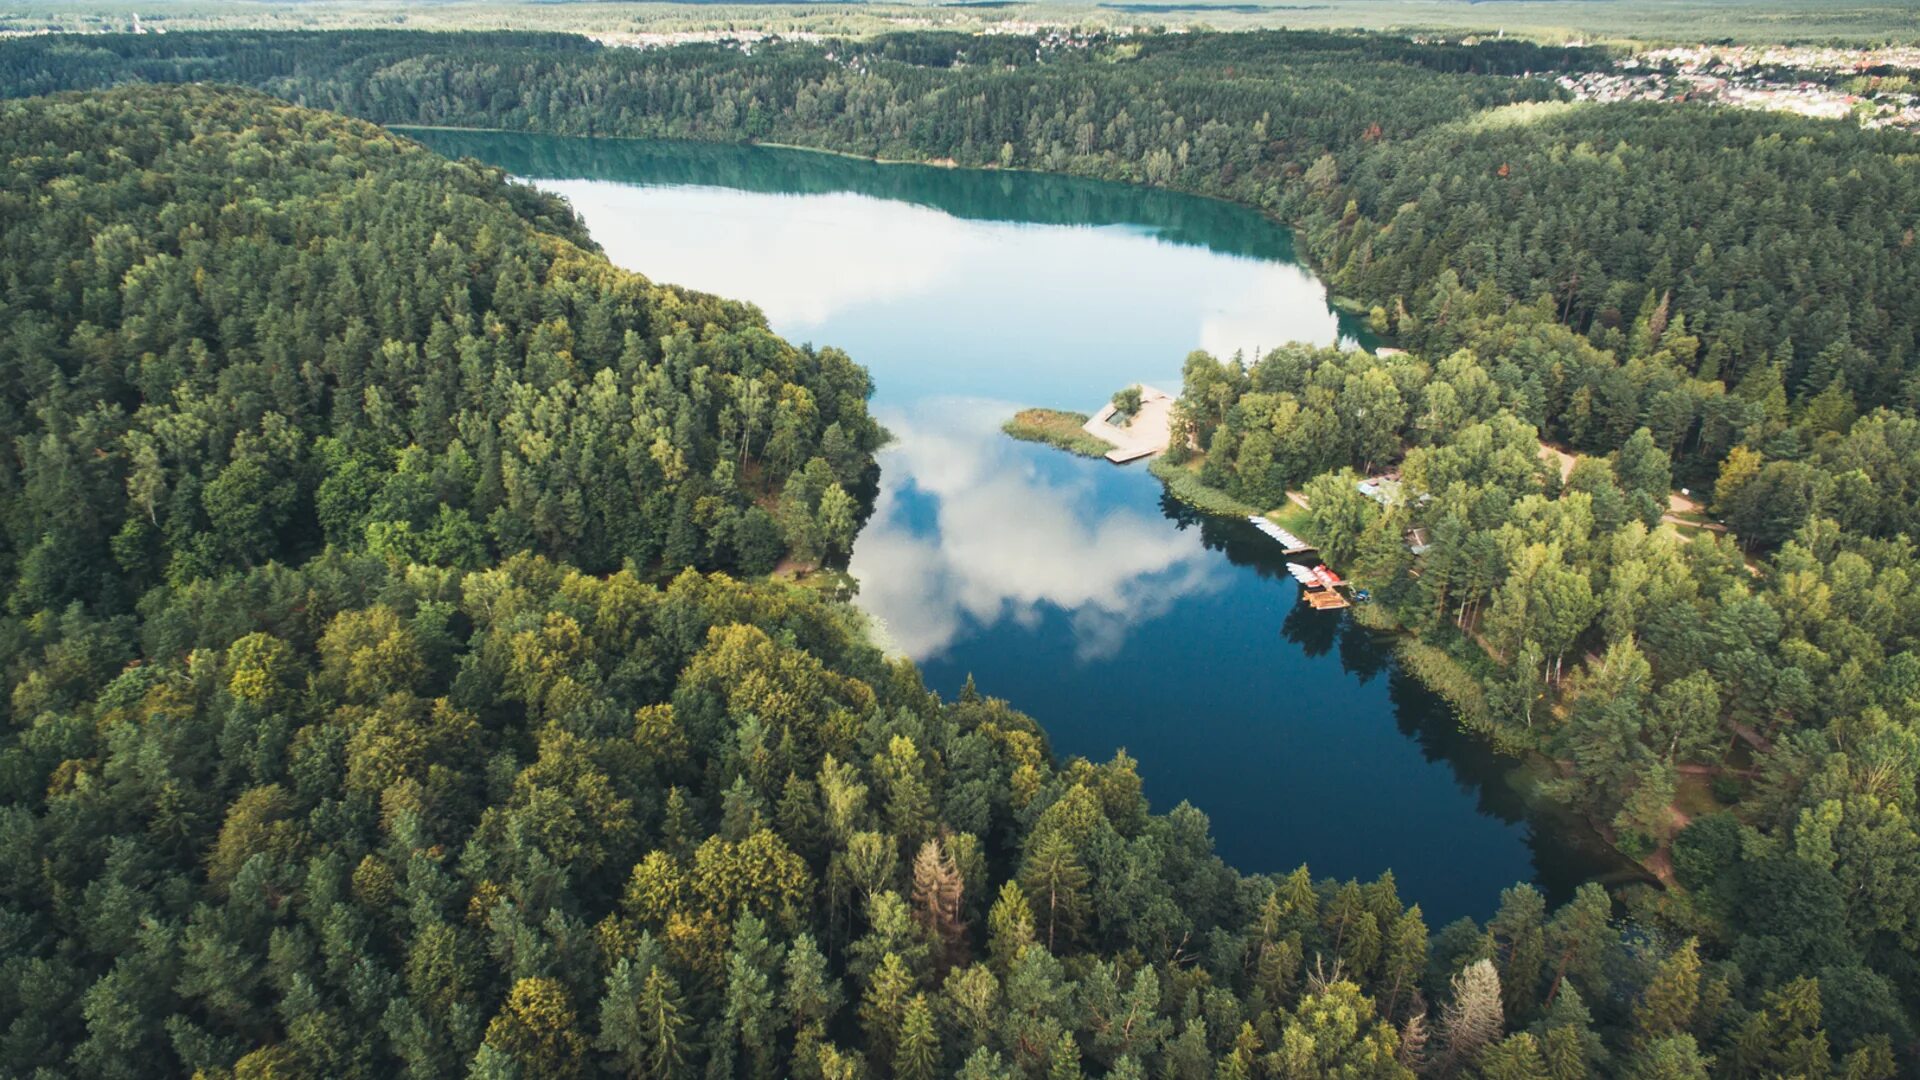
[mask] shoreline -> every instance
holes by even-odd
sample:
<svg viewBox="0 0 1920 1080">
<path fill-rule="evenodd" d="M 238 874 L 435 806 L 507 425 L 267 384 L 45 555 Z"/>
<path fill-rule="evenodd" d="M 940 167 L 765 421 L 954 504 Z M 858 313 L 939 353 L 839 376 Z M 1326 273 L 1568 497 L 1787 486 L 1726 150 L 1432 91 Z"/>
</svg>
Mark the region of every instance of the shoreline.
<svg viewBox="0 0 1920 1080">
<path fill-rule="evenodd" d="M 1040 444 L 1090 459 L 1104 459 L 1110 447 L 1083 429 L 1089 418 L 1088 414 L 1067 410 L 1033 407 L 1021 410 L 1002 424 L 1000 430 L 1009 437 L 1022 441 Z"/>
<path fill-rule="evenodd" d="M 571 134 L 509 127 L 449 124 L 389 123 L 368 120 L 381 128 L 403 134 L 409 130 L 508 134 L 568 139 L 650 142 L 681 142 L 707 145 L 773 149 L 824 155 L 889 167 L 904 166 L 967 172 L 1026 174 L 1073 179 L 1128 188 L 1169 193 L 1221 203 L 1255 213 L 1267 221 L 1286 229 L 1295 236 L 1295 249 L 1324 284 L 1324 270 L 1299 241 L 1305 238 L 1298 224 L 1264 208 L 1226 195 L 1177 186 L 1158 186 L 1139 181 L 1025 166 L 1002 166 L 996 163 L 973 165 L 950 158 L 885 158 L 878 155 L 818 146 L 750 138 L 734 139 L 711 139 L 680 135 Z M 1364 318 L 1367 309 L 1352 310 L 1338 302 L 1329 289 L 1329 303 L 1349 318 Z M 1352 298 L 1339 298 L 1357 304 Z"/>
<path fill-rule="evenodd" d="M 1489 752 L 1530 775 L 1558 773 L 1559 763 L 1537 748 L 1503 746 L 1486 721 L 1485 688 L 1478 677 L 1442 647 L 1420 639 L 1382 608 L 1363 605 L 1352 609 L 1354 620 L 1371 632 L 1391 638 L 1394 655 L 1402 671 L 1448 706 L 1462 732 L 1485 745 Z M 1537 782 L 1517 789 L 1531 809 L 1561 828 L 1578 831 L 1563 841 L 1566 846 L 1597 848 L 1620 867 L 1599 880 L 1609 886 L 1639 883 L 1665 888 L 1668 883 L 1647 861 L 1630 856 L 1616 845 L 1604 829 L 1563 802 L 1539 792 Z M 1257 508 L 1200 482 L 1191 462 L 1175 465 L 1159 454 L 1148 463 L 1148 469 L 1168 496 L 1201 514 L 1223 520 L 1242 521 L 1251 515 L 1273 520 L 1275 513 Z M 1286 524 L 1298 532 L 1298 521 Z"/>
<path fill-rule="evenodd" d="M 747 139 L 723 140 L 654 135 L 571 135 L 514 128 L 455 125 L 396 124 L 383 126 L 404 135 L 406 130 L 479 132 L 575 139 L 604 139 L 628 141 L 675 141 L 719 146 L 758 147 L 820 154 L 885 166 L 901 165 L 940 169 L 964 169 L 975 172 L 1017 172 L 1066 177 L 1213 200 L 1254 212 L 1301 237 L 1298 226 L 1259 207 L 1221 195 L 1052 170 L 968 165 L 957 162 L 938 164 L 927 160 L 891 159 L 832 148 Z M 1485 742 L 1493 752 L 1521 766 L 1537 765 L 1533 758 L 1552 763 L 1537 751 L 1521 753 L 1500 746 L 1483 725 L 1469 722 L 1467 716 L 1473 707 L 1446 689 L 1432 662 L 1408 660 L 1409 645 L 1433 651 L 1428 660 L 1440 658 L 1480 689 L 1477 677 L 1457 667 L 1458 662 L 1438 648 L 1419 641 L 1394 621 L 1391 628 L 1369 626 L 1376 632 L 1393 634 L 1395 641 L 1394 651 L 1410 676 L 1450 705 L 1465 732 Z M 1200 482 L 1196 470 L 1167 463 L 1161 454 L 1148 461 L 1148 469 L 1171 497 L 1201 513 L 1220 518 L 1243 518 L 1267 513 Z M 1660 877 L 1639 860 L 1631 858 L 1606 839 L 1600 831 L 1557 800 L 1541 797 L 1561 819 L 1580 821 L 1592 842 L 1601 844 L 1626 866 L 1636 867 L 1648 882 L 1660 884 Z M 1323 284 L 1325 271 L 1304 245 L 1296 243 L 1295 251 Z M 1093 456 L 1045 438 L 1031 438 L 1008 431 L 1009 437 L 1042 443 L 1078 456 Z M 1337 307 L 1350 318 L 1357 317 L 1343 306 Z M 1359 347 L 1374 352 L 1363 341 Z M 1335 299 L 1329 289 L 1330 306 Z"/>
</svg>

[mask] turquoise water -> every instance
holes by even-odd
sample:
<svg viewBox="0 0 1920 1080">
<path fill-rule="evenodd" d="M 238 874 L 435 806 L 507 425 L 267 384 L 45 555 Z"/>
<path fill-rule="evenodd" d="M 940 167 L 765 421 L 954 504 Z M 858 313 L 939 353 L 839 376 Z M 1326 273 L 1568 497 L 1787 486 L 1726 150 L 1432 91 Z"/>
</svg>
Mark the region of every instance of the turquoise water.
<svg viewBox="0 0 1920 1080">
<path fill-rule="evenodd" d="M 1093 411 L 1116 389 L 1139 380 L 1177 393 L 1182 360 L 1192 348 L 1247 355 L 1290 340 L 1358 345 L 1360 332 L 1330 308 L 1324 287 L 1295 258 L 1289 233 L 1250 212 L 1216 201 L 1056 177 L 887 166 L 800 151 L 464 132 L 408 131 L 442 152 L 489 161 L 569 198 L 613 260 L 653 278 L 752 301 L 784 337 L 845 348 L 875 375 L 875 411 L 898 439 L 883 453 L 880 501 L 851 558 L 861 604 L 940 693 L 953 695 L 971 673 L 984 693 L 1006 698 L 1041 721 L 1057 751 L 1105 760 L 1121 747 L 1139 761 L 1146 792 L 1160 810 L 1187 799 L 1210 816 L 1221 855 L 1246 871 L 1286 870 L 1306 861 L 1318 875 L 1371 878 L 1388 868 L 1433 923 L 1491 912 L 1501 888 L 1529 879 L 1557 898 L 1615 866 L 1574 833 L 1533 814 L 1508 781 L 1510 766 L 1458 731 L 1442 703 L 1397 669 L 1388 645 L 1341 614 L 1304 609 L 1275 543 L 1240 522 L 1204 519 L 1170 502 L 1142 465 L 1117 467 L 1005 438 L 998 425 L 1024 404 Z"/>
</svg>

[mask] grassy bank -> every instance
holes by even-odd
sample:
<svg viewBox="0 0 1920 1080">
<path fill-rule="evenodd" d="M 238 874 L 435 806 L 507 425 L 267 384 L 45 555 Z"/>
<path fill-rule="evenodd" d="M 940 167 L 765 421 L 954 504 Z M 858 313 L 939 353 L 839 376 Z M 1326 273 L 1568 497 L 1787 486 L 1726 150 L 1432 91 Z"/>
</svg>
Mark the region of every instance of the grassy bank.
<svg viewBox="0 0 1920 1080">
<path fill-rule="evenodd" d="M 1401 633 L 1397 641 L 1397 652 L 1405 668 L 1426 686 L 1446 700 L 1454 709 L 1463 726 L 1490 739 L 1495 733 L 1490 722 L 1484 687 L 1470 671 L 1444 650 L 1421 640 L 1409 633 Z M 1505 753 L 1516 753 L 1520 748 L 1501 746 L 1501 740 L 1494 738 L 1495 747 Z"/>
<path fill-rule="evenodd" d="M 1041 443 L 1086 457 L 1101 458 L 1112 448 L 1108 443 L 1084 431 L 1082 426 L 1090 419 L 1086 413 L 1042 408 L 1029 408 L 1022 410 L 1002 425 L 1003 432 L 1016 439 Z"/>
<path fill-rule="evenodd" d="M 1198 473 L 1200 458 L 1196 456 L 1191 462 L 1176 465 L 1161 455 L 1150 462 L 1149 472 L 1164 483 L 1170 493 L 1178 500 L 1206 513 L 1227 517 L 1247 518 L 1262 511 L 1202 482 Z"/>
</svg>

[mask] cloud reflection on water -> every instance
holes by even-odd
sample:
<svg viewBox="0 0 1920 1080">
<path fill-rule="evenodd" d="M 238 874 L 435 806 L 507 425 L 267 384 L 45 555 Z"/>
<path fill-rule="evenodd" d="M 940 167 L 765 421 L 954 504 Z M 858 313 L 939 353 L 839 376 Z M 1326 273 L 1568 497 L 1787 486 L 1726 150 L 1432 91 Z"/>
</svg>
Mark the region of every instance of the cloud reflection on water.
<svg viewBox="0 0 1920 1080">
<path fill-rule="evenodd" d="M 713 186 L 642 186 L 602 180 L 547 179 L 540 186 L 565 196 L 591 221 L 610 258 L 661 280 L 753 300 L 781 334 L 844 344 L 873 372 L 879 391 L 875 409 L 900 440 L 882 454 L 883 484 L 875 514 L 856 543 L 851 570 L 862 582 L 861 605 L 884 623 L 895 646 L 918 661 L 937 657 L 957 642 L 1004 624 L 1033 627 L 1050 611 L 1062 612 L 1081 662 L 1113 656 L 1133 629 L 1165 614 L 1179 599 L 1221 587 L 1224 570 L 1205 556 L 1197 531 L 1175 529 L 1141 497 L 1140 481 L 1008 441 L 997 425 L 1022 404 L 1079 404 L 1136 378 L 1177 390 L 1180 359 L 1196 345 L 1224 357 L 1296 339 L 1332 341 L 1340 335 L 1322 284 L 1298 265 L 1167 243 L 1140 225 L 1064 226 L 957 218 L 927 207 L 856 194 L 752 195 Z M 969 395 L 1018 396 L 1018 404 Z"/>
<path fill-rule="evenodd" d="M 937 656 L 962 635 L 1006 619 L 1032 627 L 1049 605 L 1068 613 L 1078 660 L 1111 657 L 1124 641 L 1129 628 L 1164 614 L 1180 598 L 1218 589 L 1225 581 L 1217 561 L 1207 557 L 1197 531 L 1171 529 L 1163 516 L 1128 506 L 1104 505 L 1099 478 L 1080 467 L 1057 472 L 1038 468 L 1032 454 L 997 431 L 997 422 L 1015 410 L 1010 404 L 973 399 L 947 399 L 884 419 L 899 440 L 882 454 L 883 488 L 873 516 L 856 545 L 850 572 L 861 581 L 860 606 L 883 622 L 895 647 L 917 661 Z"/>
<path fill-rule="evenodd" d="M 748 299 L 759 306 L 777 331 L 800 340 L 822 333 L 827 341 L 845 345 L 835 323 L 858 308 L 925 323 L 932 337 L 942 330 L 964 332 L 971 370 L 1044 360 L 1067 373 L 1137 351 L 1146 342 L 1159 353 L 1153 366 L 1174 372 L 1188 349 L 1203 348 L 1223 357 L 1296 340 L 1330 341 L 1339 338 L 1338 320 L 1325 304 L 1325 287 L 1302 267 L 1167 243 L 1139 226 L 1045 226 L 955 218 L 930 208 L 848 193 L 746 197 L 724 188 L 639 186 L 603 180 L 544 179 L 541 188 L 563 195 L 591 222 L 621 225 L 593 230 L 612 260 L 661 281 Z M 899 392 L 889 368 L 925 362 L 919 349 L 904 356 L 859 352 L 889 394 Z M 1125 370 L 1112 378 L 1141 377 L 1149 372 Z"/>
<path fill-rule="evenodd" d="M 730 189 L 697 187 L 641 187 L 608 180 L 541 180 L 541 187 L 567 197 L 571 203 L 599 220 L 609 216 L 646 222 L 643 229 L 595 230 L 614 263 L 639 269 L 658 280 L 750 299 L 785 333 L 809 333 L 848 307 L 926 293 L 958 263 L 992 257 L 992 226 L 960 221 L 930 209 L 845 193 L 799 196 L 765 196 L 749 202 Z"/>
</svg>

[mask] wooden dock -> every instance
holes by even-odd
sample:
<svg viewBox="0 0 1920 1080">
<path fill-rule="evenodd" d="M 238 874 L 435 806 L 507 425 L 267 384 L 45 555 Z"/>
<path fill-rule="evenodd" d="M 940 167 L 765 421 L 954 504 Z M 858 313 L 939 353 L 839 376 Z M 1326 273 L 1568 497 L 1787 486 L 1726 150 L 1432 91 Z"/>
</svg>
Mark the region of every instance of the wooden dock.
<svg viewBox="0 0 1920 1080">
<path fill-rule="evenodd" d="M 1348 588 L 1347 584 L 1324 565 L 1309 568 L 1298 563 L 1289 562 L 1285 565 L 1288 571 L 1302 586 L 1301 597 L 1316 610 L 1335 610 L 1350 607 L 1352 602 L 1342 590 Z"/>
</svg>

